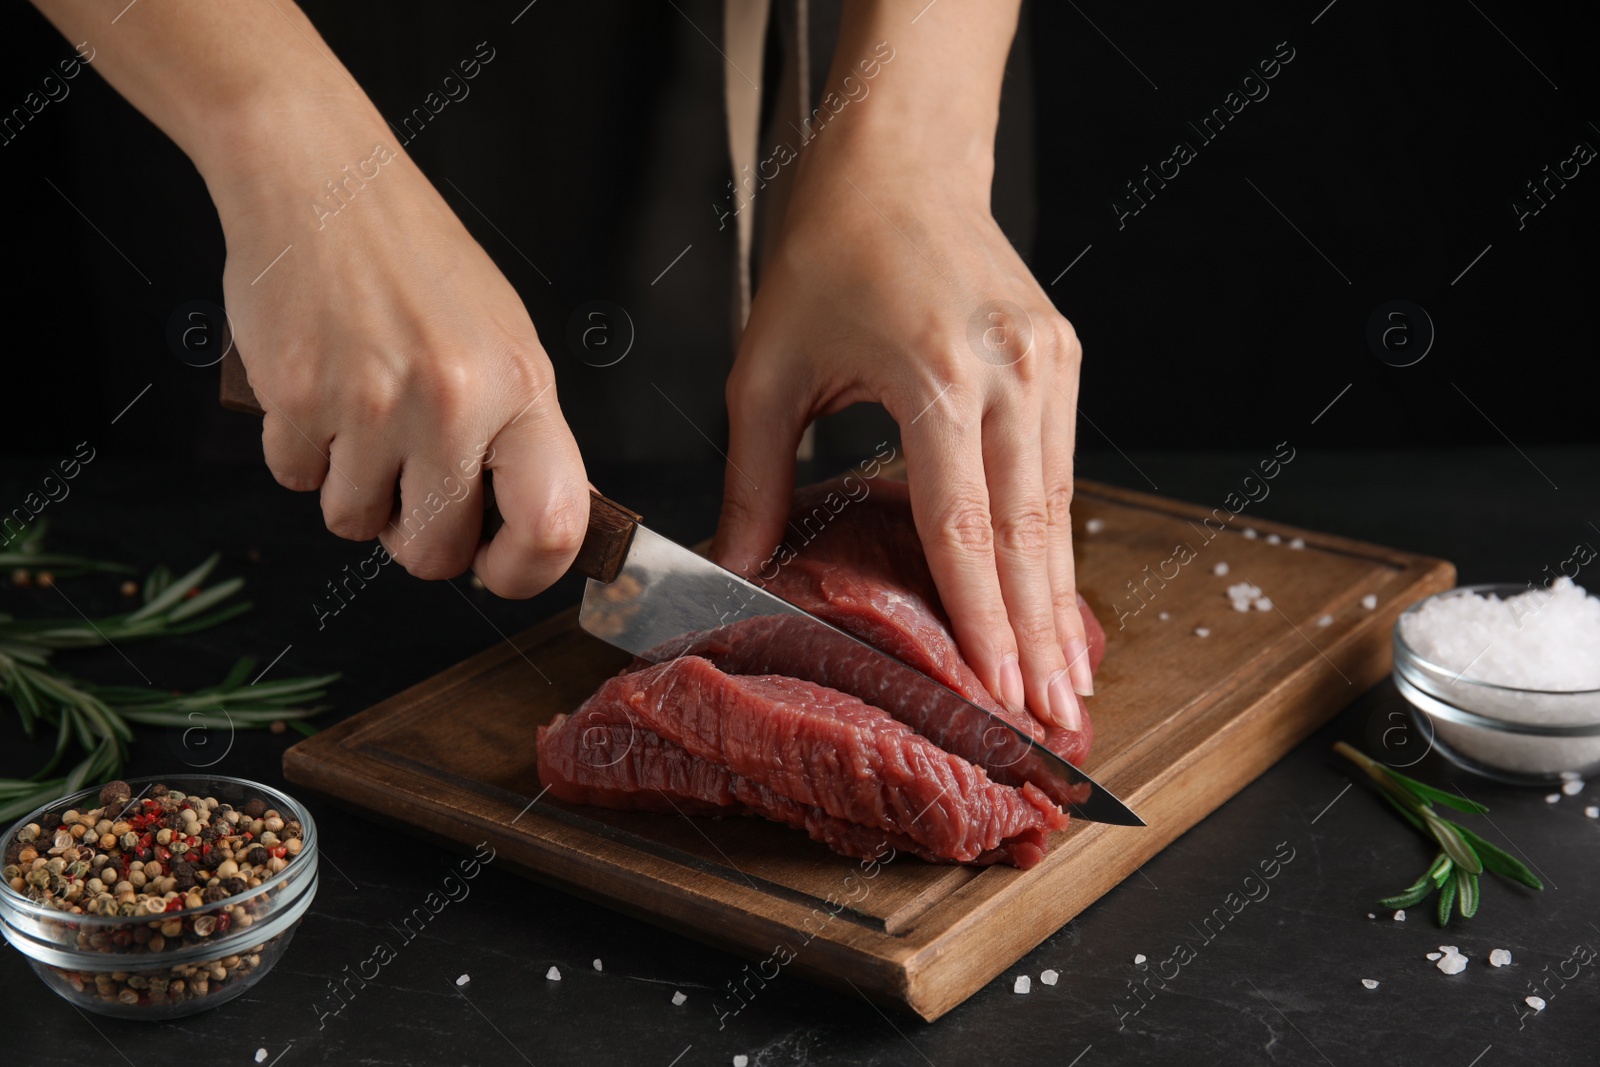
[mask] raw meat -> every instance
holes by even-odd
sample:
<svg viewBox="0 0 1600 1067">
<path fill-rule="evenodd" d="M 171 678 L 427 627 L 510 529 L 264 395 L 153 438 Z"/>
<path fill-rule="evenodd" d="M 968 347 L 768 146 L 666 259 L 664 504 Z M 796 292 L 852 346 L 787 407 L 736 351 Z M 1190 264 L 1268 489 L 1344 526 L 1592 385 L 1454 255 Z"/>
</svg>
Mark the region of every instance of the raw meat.
<svg viewBox="0 0 1600 1067">
<path fill-rule="evenodd" d="M 1032 784 L 1017 788 L 993 783 L 981 769 L 943 750 L 887 714 L 845 694 L 783 676 L 727 676 L 704 658 L 688 656 L 610 679 L 580 710 L 539 730 L 540 777 L 556 797 L 573 802 L 690 814 L 758 813 L 799 828 L 848 856 L 880 855 L 882 843 L 932 859 L 1031 866 L 1045 853 L 1047 831 L 1066 826 L 1066 816 Z"/>
</svg>

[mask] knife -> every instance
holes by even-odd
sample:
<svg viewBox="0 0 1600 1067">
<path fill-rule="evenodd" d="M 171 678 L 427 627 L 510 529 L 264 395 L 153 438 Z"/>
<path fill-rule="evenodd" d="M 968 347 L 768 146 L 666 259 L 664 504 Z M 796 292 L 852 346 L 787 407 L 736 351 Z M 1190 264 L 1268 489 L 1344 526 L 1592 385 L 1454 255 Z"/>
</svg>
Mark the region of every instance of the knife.
<svg viewBox="0 0 1600 1067">
<path fill-rule="evenodd" d="M 1130 808 L 1091 777 L 1005 720 L 913 667 L 643 526 L 637 514 L 591 489 L 588 530 L 571 569 L 588 578 L 579 617 L 581 628 L 599 639 L 649 661 L 658 662 L 685 654 L 702 654 L 716 662 L 718 652 L 737 642 L 748 655 L 754 641 L 770 672 L 807 679 L 809 668 L 819 663 L 852 663 L 864 668 L 852 673 L 871 691 L 852 694 L 889 713 L 944 749 L 983 767 L 992 780 L 1017 786 L 1030 782 L 1059 804 L 1088 821 L 1134 826 L 1147 825 Z M 238 366 L 231 374 L 224 360 L 224 405 L 235 410 L 263 413 Z M 486 504 L 486 521 L 493 521 L 492 504 Z"/>
</svg>

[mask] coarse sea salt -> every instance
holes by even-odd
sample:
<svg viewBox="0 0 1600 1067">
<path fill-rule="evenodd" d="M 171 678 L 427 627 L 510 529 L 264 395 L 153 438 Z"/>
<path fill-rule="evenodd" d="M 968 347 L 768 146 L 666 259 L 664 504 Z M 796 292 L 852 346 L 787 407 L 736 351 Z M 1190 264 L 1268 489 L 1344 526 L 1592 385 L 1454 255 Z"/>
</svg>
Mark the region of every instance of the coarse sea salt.
<svg viewBox="0 0 1600 1067">
<path fill-rule="evenodd" d="M 1259 611 L 1268 611 L 1272 610 L 1273 605 L 1271 600 L 1264 596 L 1255 598 L 1253 602 L 1255 609 Z"/>
<path fill-rule="evenodd" d="M 1213 574 L 1217 576 L 1226 576 L 1229 572 L 1229 564 L 1225 562 L 1219 562 L 1213 566 Z"/>
<path fill-rule="evenodd" d="M 1557 804 L 1561 798 L 1561 794 L 1557 793 L 1552 793 L 1545 796 L 1545 802 L 1549 804 Z"/>
<path fill-rule="evenodd" d="M 1060 974 L 1055 969 L 1046 969 L 1041 974 L 1040 979 L 1042 984 L 1050 986 L 1056 985 Z"/>
<path fill-rule="evenodd" d="M 470 976 L 464 972 L 455 981 L 455 985 L 459 987 L 467 985 L 470 981 Z"/>
<path fill-rule="evenodd" d="M 1468 961 L 1467 957 L 1458 953 L 1447 954 L 1435 964 L 1440 971 L 1448 975 L 1459 974 L 1466 968 Z"/>
<path fill-rule="evenodd" d="M 1406 914 L 1404 909 L 1398 909 L 1393 916 L 1393 920 L 1399 922 L 1404 922 L 1406 918 Z"/>
<path fill-rule="evenodd" d="M 1317 619 L 1316 624 L 1319 627 L 1325 628 L 1333 623 L 1334 619 L 1331 614 L 1325 614 Z"/>
<path fill-rule="evenodd" d="M 1551 583 L 1548 592 L 1536 589 L 1506 598 L 1465 593 L 1433 599 L 1402 619 L 1402 635 L 1408 645 L 1426 660 L 1449 671 L 1470 671 L 1473 679 L 1493 685 L 1538 690 L 1600 690 L 1600 599 L 1589 595 L 1564 575 Z"/>
<path fill-rule="evenodd" d="M 1529 996 L 1524 999 L 1525 1003 L 1536 1011 L 1542 1011 L 1547 1004 L 1543 998 L 1536 996 Z"/>
<path fill-rule="evenodd" d="M 555 966 L 551 966 L 546 973 L 547 980 L 556 981 L 561 981 L 561 976 L 559 969 Z"/>
<path fill-rule="evenodd" d="M 1247 527 L 1242 532 L 1242 536 L 1247 539 L 1256 539 L 1258 535 L 1256 529 Z"/>
<path fill-rule="evenodd" d="M 256 1063 L 264 1063 L 268 1056 L 268 1050 L 263 1047 L 258 1049 L 254 1058 Z"/>
<path fill-rule="evenodd" d="M 1374 610 L 1379 600 L 1375 594 L 1368 594 L 1363 596 L 1360 602 L 1363 608 L 1370 610 Z"/>
<path fill-rule="evenodd" d="M 1595 806 L 1591 805 L 1586 807 L 1584 811 L 1585 815 L 1592 819 L 1600 819 L 1600 806 Z"/>
<path fill-rule="evenodd" d="M 732 1061 L 733 1067 L 748 1067 L 749 1059 L 747 1055 L 743 1054 L 738 1054 L 733 1057 Z"/>
<path fill-rule="evenodd" d="M 1302 550 L 1306 547 L 1305 539 L 1299 537 L 1295 537 L 1288 542 L 1289 549 Z"/>
<path fill-rule="evenodd" d="M 688 998 L 685 994 L 680 991 L 675 991 L 672 996 L 671 1001 L 674 1006 L 682 1006 Z"/>
<path fill-rule="evenodd" d="M 1280 544 L 1282 541 L 1281 537 L 1275 533 L 1273 533 L 1266 536 L 1266 543 L 1274 545 Z"/>
<path fill-rule="evenodd" d="M 1492 950 L 1489 956 L 1489 963 L 1496 968 L 1508 965 L 1512 962 L 1512 955 L 1508 950 L 1496 948 Z"/>
<path fill-rule="evenodd" d="M 1090 518 L 1085 524 L 1085 531 L 1092 534 L 1101 532 L 1105 527 L 1105 520 L 1098 518 Z"/>
<path fill-rule="evenodd" d="M 1211 632 L 1209 628 L 1205 627 L 1196 627 L 1194 633 L 1197 637 L 1204 638 L 1209 637 Z"/>
<path fill-rule="evenodd" d="M 1139 965 L 1145 963 L 1147 958 L 1144 954 L 1140 953 L 1135 955 L 1133 961 L 1134 965 Z"/>
<path fill-rule="evenodd" d="M 1168 621 L 1170 618 L 1170 613 L 1163 611 L 1158 614 L 1158 619 L 1162 621 Z"/>
<path fill-rule="evenodd" d="M 1369 978 L 1365 978 L 1360 981 L 1364 987 L 1370 990 L 1378 988 L 1380 982 Z"/>
<path fill-rule="evenodd" d="M 1562 791 L 1566 796 L 1575 796 L 1583 791 L 1585 784 L 1582 780 L 1570 780 L 1563 782 Z"/>
<path fill-rule="evenodd" d="M 1436 951 L 1427 953 L 1426 958 L 1431 961 L 1435 961 L 1439 959 L 1443 956 L 1443 953 Z"/>
<path fill-rule="evenodd" d="M 1013 986 L 1013 992 L 1017 994 L 1027 994 L 1031 992 L 1031 978 L 1027 975 L 1020 975 L 1015 978 Z"/>
<path fill-rule="evenodd" d="M 602 960 L 597 958 L 592 963 L 594 970 L 599 971 L 603 970 Z"/>
</svg>

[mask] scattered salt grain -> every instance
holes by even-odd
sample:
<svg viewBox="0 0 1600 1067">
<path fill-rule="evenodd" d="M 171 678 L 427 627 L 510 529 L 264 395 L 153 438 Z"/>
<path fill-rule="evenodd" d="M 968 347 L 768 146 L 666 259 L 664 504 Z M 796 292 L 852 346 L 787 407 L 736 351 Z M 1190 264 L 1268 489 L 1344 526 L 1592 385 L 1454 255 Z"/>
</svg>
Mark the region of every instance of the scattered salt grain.
<svg viewBox="0 0 1600 1067">
<path fill-rule="evenodd" d="M 1561 791 L 1568 796 L 1575 796 L 1582 792 L 1586 784 L 1581 780 L 1567 780 L 1562 784 Z"/>
<path fill-rule="evenodd" d="M 597 971 L 603 971 L 603 967 L 602 960 L 597 958 L 598 959 L 593 960 L 593 968 Z"/>
<path fill-rule="evenodd" d="M 1197 637 L 1204 638 L 1209 637 L 1211 632 L 1209 628 L 1205 627 L 1196 627 L 1194 633 Z"/>
<path fill-rule="evenodd" d="M 1406 916 L 1404 909 L 1396 910 L 1393 916 L 1393 920 L 1397 922 L 1405 922 Z"/>
<path fill-rule="evenodd" d="M 1440 971 L 1448 975 L 1460 974 L 1467 966 L 1468 958 L 1458 953 L 1452 953 L 1444 956 L 1436 965 Z"/>
<path fill-rule="evenodd" d="M 680 1006 L 684 1004 L 688 998 L 685 994 L 680 991 L 675 991 L 671 999 L 672 1004 L 675 1006 Z"/>
<path fill-rule="evenodd" d="M 1304 550 L 1306 543 L 1303 538 L 1295 537 L 1288 542 L 1288 548 L 1296 550 Z"/>
<path fill-rule="evenodd" d="M 1379 600 L 1375 594 L 1367 594 L 1361 600 L 1362 607 L 1368 610 L 1374 610 Z"/>
<path fill-rule="evenodd" d="M 1591 819 L 1600 819 L 1600 806 L 1594 806 L 1592 805 L 1585 808 L 1584 814 Z"/>
<path fill-rule="evenodd" d="M 1168 621 L 1170 618 L 1170 613 L 1163 611 L 1158 614 L 1158 619 L 1162 621 Z"/>
<path fill-rule="evenodd" d="M 1370 911 L 1367 915 L 1367 919 L 1375 919 L 1375 913 L 1370 913 Z"/>
<path fill-rule="evenodd" d="M 734 1056 L 732 1061 L 733 1067 L 747 1067 L 749 1060 L 748 1056 L 744 1054 L 739 1054 Z"/>
<path fill-rule="evenodd" d="M 1249 611 L 1251 606 L 1250 601 L 1242 599 L 1236 599 L 1231 602 L 1233 610 L 1244 613 Z"/>
<path fill-rule="evenodd" d="M 1105 520 L 1098 518 L 1090 518 L 1085 524 L 1085 531 L 1092 534 L 1101 532 L 1105 526 Z"/>
<path fill-rule="evenodd" d="M 1536 996 L 1527 996 L 1524 1001 L 1527 1005 L 1534 1009 L 1536 1012 L 1541 1011 L 1545 1008 L 1546 1004 L 1543 998 Z"/>
<path fill-rule="evenodd" d="M 1490 964 L 1496 968 L 1508 965 L 1512 962 L 1512 957 L 1510 951 L 1503 949 L 1495 949 L 1490 952 L 1489 960 Z"/>
<path fill-rule="evenodd" d="M 1255 529 L 1246 527 L 1241 535 L 1247 539 L 1256 539 L 1258 535 Z"/>
<path fill-rule="evenodd" d="M 561 974 L 556 966 L 551 966 L 548 970 L 546 976 L 547 980 L 556 981 L 561 981 Z"/>
<path fill-rule="evenodd" d="M 1147 958 L 1144 954 L 1136 954 L 1133 960 L 1135 965 L 1139 965 L 1145 963 Z"/>
<path fill-rule="evenodd" d="M 467 985 L 470 981 L 470 976 L 464 972 L 455 981 L 455 985 L 459 987 Z"/>
<path fill-rule="evenodd" d="M 1014 994 L 1027 994 L 1031 992 L 1031 978 L 1027 975 L 1018 975 L 1014 981 L 1013 990 Z"/>
<path fill-rule="evenodd" d="M 1225 562 L 1219 562 L 1213 566 L 1213 574 L 1217 576 L 1225 576 L 1230 572 L 1229 564 Z"/>
<path fill-rule="evenodd" d="M 1549 804 L 1554 804 L 1558 803 L 1562 795 L 1558 793 L 1552 793 L 1546 795 L 1544 799 Z"/>
<path fill-rule="evenodd" d="M 1326 628 L 1332 624 L 1334 620 L 1333 616 L 1330 614 L 1325 614 L 1318 618 L 1316 623 L 1318 627 Z"/>
<path fill-rule="evenodd" d="M 1266 543 L 1276 545 L 1282 542 L 1281 538 L 1277 533 L 1273 533 L 1266 536 Z"/>
<path fill-rule="evenodd" d="M 1440 945 L 1439 949 L 1443 954 L 1447 955 L 1458 954 L 1458 947 L 1456 946 Z"/>
<path fill-rule="evenodd" d="M 1269 598 L 1263 596 L 1257 598 L 1252 602 L 1255 609 L 1259 611 L 1267 611 L 1272 610 L 1273 605 Z"/>
<path fill-rule="evenodd" d="M 1436 951 L 1427 954 L 1426 958 L 1431 961 L 1438 961 L 1443 955 L 1443 953 Z"/>
<path fill-rule="evenodd" d="M 1370 990 L 1378 988 L 1379 982 L 1370 978 L 1366 978 L 1361 980 L 1364 987 Z"/>
<path fill-rule="evenodd" d="M 262 1063 L 268 1058 L 268 1049 L 264 1048 L 259 1048 L 255 1054 L 255 1062 Z"/>
<path fill-rule="evenodd" d="M 1055 986 L 1060 975 L 1055 969 L 1046 969 L 1041 974 L 1040 979 L 1042 984 L 1050 986 Z"/>
</svg>

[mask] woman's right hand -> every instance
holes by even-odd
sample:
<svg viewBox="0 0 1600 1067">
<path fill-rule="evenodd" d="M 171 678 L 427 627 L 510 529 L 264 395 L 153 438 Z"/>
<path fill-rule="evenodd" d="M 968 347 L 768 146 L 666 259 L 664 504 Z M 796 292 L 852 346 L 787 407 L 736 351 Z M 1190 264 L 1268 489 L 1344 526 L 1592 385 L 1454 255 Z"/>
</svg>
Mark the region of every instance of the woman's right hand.
<svg viewBox="0 0 1600 1067">
<path fill-rule="evenodd" d="M 430 579 L 454 577 L 470 565 L 490 590 L 505 597 L 529 597 L 555 581 L 573 561 L 586 529 L 589 497 L 583 461 L 557 404 L 552 365 L 516 292 L 381 122 L 302 118 L 286 131 L 275 118 L 237 165 L 206 173 L 228 240 L 223 290 L 234 336 L 265 417 L 263 439 L 266 462 L 279 484 L 297 491 L 319 490 L 328 530 L 354 541 L 378 537 L 411 574 Z M 484 469 L 493 469 L 495 501 L 505 521 L 491 541 L 480 545 Z"/>
</svg>

